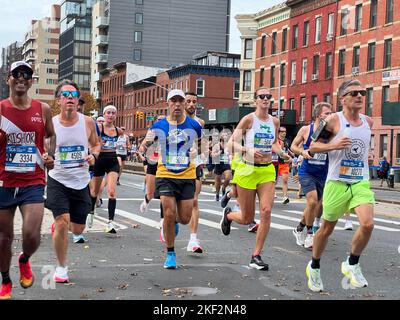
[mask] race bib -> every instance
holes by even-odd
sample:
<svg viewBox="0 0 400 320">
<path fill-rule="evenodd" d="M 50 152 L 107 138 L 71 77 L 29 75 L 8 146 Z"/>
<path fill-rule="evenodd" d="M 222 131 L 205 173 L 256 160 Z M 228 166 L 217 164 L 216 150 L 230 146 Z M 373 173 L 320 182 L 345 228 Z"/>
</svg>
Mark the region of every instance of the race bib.
<svg viewBox="0 0 400 320">
<path fill-rule="evenodd" d="M 112 137 L 103 137 L 103 143 L 104 143 L 102 147 L 103 150 L 115 150 L 116 148 L 116 142 L 114 138 Z"/>
<path fill-rule="evenodd" d="M 224 154 L 221 154 L 220 157 L 220 162 L 223 163 L 229 163 L 229 159 L 228 155 Z"/>
<path fill-rule="evenodd" d="M 5 171 L 9 172 L 24 173 L 34 172 L 35 170 L 37 159 L 37 150 L 36 146 L 18 146 L 6 145 L 6 156 Z"/>
<path fill-rule="evenodd" d="M 322 153 L 315 153 L 312 159 L 308 159 L 308 163 L 312 165 L 319 165 L 323 166 L 326 165 L 327 155 L 328 154 Z"/>
<path fill-rule="evenodd" d="M 127 155 L 127 152 L 126 145 L 117 145 L 116 153 L 119 155 Z"/>
<path fill-rule="evenodd" d="M 84 165 L 84 160 L 86 153 L 85 148 L 82 146 L 60 146 L 59 148 L 60 166 L 63 168 L 71 168 L 80 167 Z"/>
<path fill-rule="evenodd" d="M 272 145 L 274 141 L 274 136 L 273 134 L 265 133 L 256 133 L 254 137 L 254 148 L 259 150 L 261 152 L 267 154 L 271 153 L 272 149 Z"/>
<path fill-rule="evenodd" d="M 341 163 L 340 169 L 339 180 L 348 181 L 354 181 L 354 182 L 363 180 L 364 172 L 364 163 L 363 161 L 351 160 L 342 160 Z"/>
<path fill-rule="evenodd" d="M 187 168 L 189 165 L 189 157 L 188 157 L 184 155 L 167 155 L 167 159 L 166 166 L 167 170 L 176 171 L 180 171 Z"/>
<path fill-rule="evenodd" d="M 272 162 L 278 162 L 279 158 L 278 154 L 274 153 L 272 153 Z"/>
</svg>

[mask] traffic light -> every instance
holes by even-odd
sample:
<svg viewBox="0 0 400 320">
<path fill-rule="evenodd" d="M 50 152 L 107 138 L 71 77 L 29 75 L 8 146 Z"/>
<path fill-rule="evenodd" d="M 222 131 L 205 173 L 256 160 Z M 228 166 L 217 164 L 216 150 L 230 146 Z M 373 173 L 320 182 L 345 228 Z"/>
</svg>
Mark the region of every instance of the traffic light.
<svg viewBox="0 0 400 320">
<path fill-rule="evenodd" d="M 142 120 L 144 119 L 144 112 L 140 112 L 139 119 Z"/>
</svg>

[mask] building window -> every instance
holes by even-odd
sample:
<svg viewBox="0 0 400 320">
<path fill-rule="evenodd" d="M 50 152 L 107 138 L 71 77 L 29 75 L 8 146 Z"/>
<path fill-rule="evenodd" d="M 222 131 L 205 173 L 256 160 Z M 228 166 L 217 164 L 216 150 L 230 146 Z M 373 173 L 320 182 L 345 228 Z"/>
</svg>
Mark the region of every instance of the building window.
<svg viewBox="0 0 400 320">
<path fill-rule="evenodd" d="M 135 13 L 135 24 L 143 24 L 143 13 Z"/>
<path fill-rule="evenodd" d="M 355 12 L 355 32 L 360 32 L 362 27 L 362 4 L 358 4 L 356 7 Z"/>
<path fill-rule="evenodd" d="M 306 121 L 305 120 L 305 102 L 306 98 L 305 97 L 301 97 L 300 100 L 300 117 L 299 121 L 302 122 Z"/>
<path fill-rule="evenodd" d="M 135 0 L 136 5 L 143 5 L 143 0 Z"/>
<path fill-rule="evenodd" d="M 243 91 L 251 91 L 251 82 L 252 72 L 249 70 L 245 70 L 243 74 Z"/>
<path fill-rule="evenodd" d="M 385 157 L 387 157 L 388 153 L 387 151 L 388 143 L 388 136 L 386 135 L 380 135 L 380 148 L 379 152 L 380 158 Z"/>
<path fill-rule="evenodd" d="M 339 50 L 339 61 L 338 76 L 343 76 L 345 73 L 345 49 L 341 49 L 343 50 Z"/>
<path fill-rule="evenodd" d="M 282 52 L 286 51 L 287 47 L 287 29 L 285 29 L 287 28 L 283 29 L 282 34 Z"/>
<path fill-rule="evenodd" d="M 397 134 L 396 142 L 397 140 L 396 147 L 396 158 L 400 159 L 400 134 Z"/>
<path fill-rule="evenodd" d="M 382 89 L 382 107 L 385 102 L 390 102 L 390 87 L 388 84 L 387 86 L 383 86 Z"/>
<path fill-rule="evenodd" d="M 329 14 L 328 19 L 328 35 L 329 35 L 333 36 L 334 32 L 334 19 L 335 15 L 336 14 L 333 13 Z"/>
<path fill-rule="evenodd" d="M 353 69 L 355 67 L 359 67 L 360 57 L 360 46 L 357 46 L 353 48 L 353 61 L 352 65 Z"/>
<path fill-rule="evenodd" d="M 204 97 L 205 91 L 205 80 L 200 78 L 196 80 L 196 94 L 200 97 Z"/>
<path fill-rule="evenodd" d="M 315 39 L 315 43 L 319 43 L 321 40 L 321 29 L 322 19 L 323 18 L 320 17 L 316 18 L 316 30 Z"/>
<path fill-rule="evenodd" d="M 303 47 L 304 47 L 308 46 L 309 42 L 309 34 L 310 30 L 309 25 L 309 21 L 305 21 L 304 23 L 304 27 L 303 42 Z"/>
<path fill-rule="evenodd" d="M 277 50 L 276 41 L 277 43 L 277 32 L 273 32 L 272 35 L 271 53 L 272 54 L 276 54 Z"/>
<path fill-rule="evenodd" d="M 142 41 L 142 32 L 140 31 L 135 31 L 134 34 L 134 42 L 137 43 L 141 43 Z"/>
<path fill-rule="evenodd" d="M 340 32 L 340 36 L 346 35 L 347 33 L 348 22 L 349 10 L 347 9 L 343 9 L 341 13 L 341 21 Z"/>
<path fill-rule="evenodd" d="M 285 83 L 285 68 L 286 70 L 285 65 L 286 67 L 285 63 L 282 63 L 280 67 L 280 86 L 283 86 Z"/>
<path fill-rule="evenodd" d="M 275 87 L 275 66 L 271 66 L 270 73 L 270 86 L 271 88 Z"/>
<path fill-rule="evenodd" d="M 298 37 L 298 25 L 294 25 L 296 26 L 293 26 L 292 37 L 292 49 L 297 49 Z"/>
<path fill-rule="evenodd" d="M 311 101 L 311 105 L 313 110 L 314 106 L 318 103 L 318 100 L 317 95 L 313 95 Z"/>
<path fill-rule="evenodd" d="M 324 102 L 331 103 L 331 98 L 330 93 L 325 93 L 323 96 Z"/>
<path fill-rule="evenodd" d="M 306 58 L 302 60 L 302 83 L 306 83 L 307 81 L 307 58 Z"/>
<path fill-rule="evenodd" d="M 392 39 L 386 39 L 384 43 L 384 68 L 388 68 L 391 67 L 392 46 Z"/>
<path fill-rule="evenodd" d="M 319 73 L 319 56 L 317 55 L 316 54 L 313 58 L 313 72 L 311 72 L 315 75 L 318 75 Z"/>
<path fill-rule="evenodd" d="M 295 60 L 291 62 L 291 84 L 295 84 L 296 82 L 296 62 Z"/>
<path fill-rule="evenodd" d="M 332 74 L 332 52 L 331 54 L 330 52 L 326 54 L 325 69 L 325 78 L 327 79 L 331 78 Z"/>
<path fill-rule="evenodd" d="M 386 0 L 386 23 L 392 23 L 393 21 L 393 7 L 394 5 L 393 0 Z"/>
<path fill-rule="evenodd" d="M 371 151 L 374 151 L 375 147 L 375 136 L 373 135 L 371 135 L 370 143 L 370 147 L 369 145 Z"/>
<path fill-rule="evenodd" d="M 253 40 L 251 39 L 245 39 L 245 59 L 252 59 L 253 57 Z"/>
<path fill-rule="evenodd" d="M 376 44 L 374 43 L 369 43 L 368 46 L 368 58 L 367 67 L 367 71 L 370 71 L 375 69 L 375 50 Z"/>
<path fill-rule="evenodd" d="M 373 88 L 367 88 L 366 103 L 366 115 L 371 116 L 372 116 L 373 106 Z"/>
<path fill-rule="evenodd" d="M 293 98 L 292 97 L 289 101 L 289 108 L 290 110 L 294 110 L 295 108 L 295 99 Z"/>
<path fill-rule="evenodd" d="M 264 57 L 266 53 L 266 35 L 263 35 L 261 41 L 261 57 Z"/>
<path fill-rule="evenodd" d="M 261 68 L 260 71 L 260 80 L 259 84 L 260 82 L 260 87 L 264 86 L 264 75 L 265 71 L 264 68 Z"/>
<path fill-rule="evenodd" d="M 371 0 L 370 7 L 370 23 L 369 27 L 371 28 L 376 27 L 377 23 L 377 11 L 378 1 L 376 0 Z"/>
<path fill-rule="evenodd" d="M 139 49 L 135 49 L 134 52 L 134 61 L 141 61 L 141 50 Z"/>
<path fill-rule="evenodd" d="M 240 83 L 240 81 L 239 80 L 235 80 L 234 83 L 234 88 L 233 93 L 234 91 L 233 98 L 235 99 L 239 99 Z"/>
</svg>

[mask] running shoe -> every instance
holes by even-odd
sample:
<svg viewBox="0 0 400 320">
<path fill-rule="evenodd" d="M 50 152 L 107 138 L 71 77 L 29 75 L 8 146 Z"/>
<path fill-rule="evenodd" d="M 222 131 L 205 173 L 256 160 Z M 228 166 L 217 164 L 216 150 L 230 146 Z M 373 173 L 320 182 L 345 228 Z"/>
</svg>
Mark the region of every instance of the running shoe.
<svg viewBox="0 0 400 320">
<path fill-rule="evenodd" d="M 87 219 L 86 224 L 88 228 L 92 228 L 93 227 L 94 217 L 94 212 L 90 212 L 87 216 Z"/>
<path fill-rule="evenodd" d="M 351 220 L 346 220 L 344 228 L 346 230 L 353 230 L 353 224 Z"/>
<path fill-rule="evenodd" d="M 306 271 L 306 275 L 308 279 L 308 285 L 309 289 L 315 292 L 319 292 L 323 291 L 323 285 L 322 280 L 320 274 L 320 269 L 315 269 L 311 268 L 311 265 L 312 261 L 310 261 L 307 266 Z"/>
<path fill-rule="evenodd" d="M 254 220 L 253 222 L 249 224 L 248 228 L 248 232 L 252 232 L 253 233 L 257 232 L 259 225 L 260 224 L 257 224 Z"/>
<path fill-rule="evenodd" d="M 315 233 L 319 230 L 320 226 L 318 225 L 313 225 L 312 230 L 313 234 L 317 234 Z"/>
<path fill-rule="evenodd" d="M 120 186 L 121 185 L 119 179 L 117 181 L 117 185 Z"/>
<path fill-rule="evenodd" d="M 312 233 L 308 233 L 307 232 L 306 237 L 304 241 L 304 248 L 309 249 L 307 250 L 312 250 L 313 244 L 314 234 Z"/>
<path fill-rule="evenodd" d="M 146 213 L 149 203 L 147 203 L 145 199 L 144 199 L 140 206 L 139 210 L 140 214 L 142 214 Z"/>
<path fill-rule="evenodd" d="M 98 202 L 96 203 L 96 207 L 99 208 L 101 208 L 103 204 L 103 202 L 102 198 L 99 198 Z"/>
<path fill-rule="evenodd" d="M 194 239 L 196 240 L 190 240 L 187 247 L 187 251 L 189 252 L 198 253 L 202 253 L 203 251 L 202 247 L 201 247 L 198 239 Z"/>
<path fill-rule="evenodd" d="M 164 235 L 163 226 L 163 222 L 161 222 L 160 233 L 160 241 L 165 244 L 166 242 Z M 176 222 L 175 225 L 175 237 L 178 236 L 179 232 L 179 223 Z"/>
<path fill-rule="evenodd" d="M 76 243 L 85 243 L 86 240 L 85 239 L 82 234 L 77 235 L 73 234 L 73 242 Z"/>
<path fill-rule="evenodd" d="M 117 233 L 115 228 L 112 222 L 109 222 L 106 227 L 105 230 L 106 233 L 115 234 Z"/>
<path fill-rule="evenodd" d="M 215 196 L 215 201 L 219 202 L 220 200 L 220 196 L 221 195 L 217 194 Z"/>
<path fill-rule="evenodd" d="M 225 195 L 226 193 L 226 189 L 224 188 L 222 188 L 222 195 Z"/>
<path fill-rule="evenodd" d="M 249 265 L 250 267 L 255 269 L 264 271 L 268 271 L 269 267 L 268 264 L 264 263 L 260 255 L 258 255 L 253 257 L 252 257 Z"/>
<path fill-rule="evenodd" d="M 174 252 L 167 252 L 167 256 L 165 261 L 164 264 L 164 268 L 167 269 L 176 269 L 177 266 L 176 261 L 176 253 Z"/>
<path fill-rule="evenodd" d="M 367 287 L 368 283 L 361 271 L 361 268 L 359 264 L 351 265 L 349 263 L 349 258 L 347 258 L 346 261 L 342 262 L 341 267 L 341 271 L 346 277 L 350 279 L 350 283 L 355 287 L 358 288 Z"/>
<path fill-rule="evenodd" d="M 290 201 L 288 197 L 284 197 L 284 199 L 282 203 L 283 204 L 288 204 Z"/>
<path fill-rule="evenodd" d="M 0 293 L 0 300 L 10 300 L 12 296 L 12 284 L 11 282 L 7 284 L 1 284 Z"/>
<path fill-rule="evenodd" d="M 224 208 L 226 207 L 230 199 L 230 197 L 228 197 L 228 193 L 231 191 L 229 189 L 223 196 L 221 199 L 221 207 Z"/>
<path fill-rule="evenodd" d="M 305 239 L 304 228 L 302 231 L 298 231 L 296 227 L 292 232 L 296 239 L 296 241 L 297 245 L 302 246 L 304 246 Z"/>
<path fill-rule="evenodd" d="M 231 224 L 232 222 L 228 220 L 227 215 L 228 214 L 232 211 L 230 207 L 225 207 L 227 208 L 224 208 L 221 221 L 220 220 L 220 225 L 222 233 L 227 236 L 228 235 L 230 234 Z"/>
<path fill-rule="evenodd" d="M 32 286 L 34 282 L 34 276 L 31 269 L 29 260 L 27 263 L 23 263 L 19 262 L 20 278 L 20 285 L 25 289 L 26 289 Z M 18 259 L 19 260 L 22 254 L 23 253 L 21 253 Z"/>
<path fill-rule="evenodd" d="M 53 276 L 53 280 L 57 283 L 67 283 L 69 282 L 68 271 L 68 267 L 56 267 L 56 268 L 55 272 Z"/>
</svg>

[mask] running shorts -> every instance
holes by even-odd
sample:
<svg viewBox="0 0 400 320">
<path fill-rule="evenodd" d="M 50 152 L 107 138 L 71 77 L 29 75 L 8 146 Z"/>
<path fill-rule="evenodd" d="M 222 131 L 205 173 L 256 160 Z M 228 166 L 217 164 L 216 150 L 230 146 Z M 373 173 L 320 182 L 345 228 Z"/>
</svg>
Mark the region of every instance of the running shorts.
<svg viewBox="0 0 400 320">
<path fill-rule="evenodd" d="M 157 163 L 155 164 L 148 163 L 147 166 L 146 174 L 157 176 L 156 175 L 158 165 Z"/>
<path fill-rule="evenodd" d="M 214 170 L 215 175 L 222 175 L 224 171 L 231 170 L 231 166 L 228 164 L 222 163 L 220 164 L 216 164 Z"/>
<path fill-rule="evenodd" d="M 160 196 L 168 196 L 175 197 L 177 201 L 184 200 L 189 200 L 194 199 L 195 189 L 195 179 L 183 179 L 161 178 L 156 178 L 156 187 L 155 198 L 160 200 Z"/>
<path fill-rule="evenodd" d="M 313 175 L 308 174 L 306 175 L 299 175 L 298 178 L 301 188 L 302 191 L 305 195 L 310 192 L 315 191 L 317 192 L 317 197 L 319 202 L 322 199 L 325 182 L 323 179 L 321 182 L 321 179 L 313 176 Z"/>
<path fill-rule="evenodd" d="M 278 172 L 278 176 L 281 176 L 285 174 L 289 174 L 290 168 L 289 164 L 287 163 L 283 163 L 285 164 L 279 164 Z"/>
<path fill-rule="evenodd" d="M 100 177 L 105 175 L 105 173 L 114 172 L 119 173 L 120 168 L 116 154 L 117 153 L 111 152 L 101 152 L 94 166 L 94 177 Z"/>
<path fill-rule="evenodd" d="M 255 166 L 251 165 L 241 162 L 236 168 L 234 177 L 232 183 L 237 185 L 243 188 L 252 190 L 256 190 L 258 185 L 265 183 L 272 182 L 276 182 L 276 174 L 274 166 L 272 164 L 265 166 Z"/>
<path fill-rule="evenodd" d="M 15 208 L 19 206 L 30 204 L 44 203 L 44 195 L 45 185 L 34 185 L 32 186 L 22 187 L 18 188 L 0 187 L 0 210 Z"/>
</svg>

